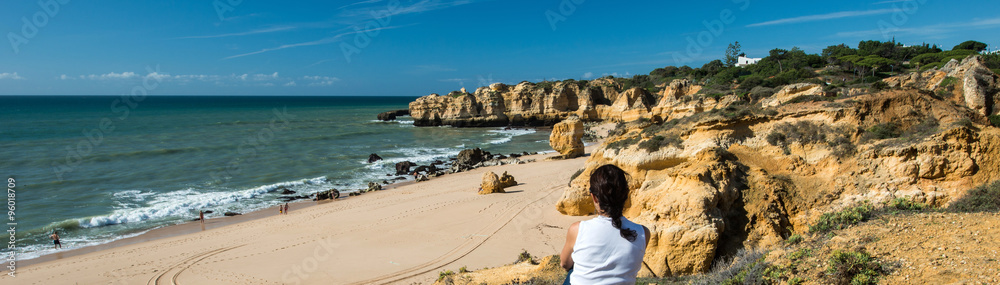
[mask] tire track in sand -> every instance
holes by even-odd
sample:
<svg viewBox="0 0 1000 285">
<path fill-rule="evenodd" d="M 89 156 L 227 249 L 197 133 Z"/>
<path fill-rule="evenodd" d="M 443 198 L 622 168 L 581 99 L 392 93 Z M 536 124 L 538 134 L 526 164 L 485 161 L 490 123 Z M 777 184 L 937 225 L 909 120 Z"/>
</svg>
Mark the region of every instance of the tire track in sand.
<svg viewBox="0 0 1000 285">
<path fill-rule="evenodd" d="M 203 252 L 190 257 L 186 258 L 162 271 L 162 272 L 152 277 L 146 284 L 152 285 L 167 284 L 160 281 L 167 281 L 163 279 L 168 273 L 174 272 L 169 279 L 170 283 L 168 284 L 176 285 L 178 276 L 189 268 L 193 266 L 197 263 L 207 258 L 220 253 L 244 246 L 239 244 L 239 246 L 227 247 Z"/>
<path fill-rule="evenodd" d="M 360 284 L 387 284 L 411 278 L 437 270 L 450 264 L 466 256 L 476 250 L 521 214 L 524 210 L 538 202 L 544 200 L 557 190 L 561 189 L 560 185 L 553 185 L 548 187 L 543 195 L 519 208 L 512 208 L 506 213 L 513 213 L 508 215 L 500 215 L 501 218 L 496 220 L 476 233 L 489 232 L 483 240 L 477 242 L 473 239 L 470 239 L 437 258 L 404 270 L 374 278 L 356 282 L 350 283 L 351 285 Z M 489 229 L 500 221 L 504 222 L 491 231 Z M 502 217 L 508 217 L 505 221 Z"/>
</svg>

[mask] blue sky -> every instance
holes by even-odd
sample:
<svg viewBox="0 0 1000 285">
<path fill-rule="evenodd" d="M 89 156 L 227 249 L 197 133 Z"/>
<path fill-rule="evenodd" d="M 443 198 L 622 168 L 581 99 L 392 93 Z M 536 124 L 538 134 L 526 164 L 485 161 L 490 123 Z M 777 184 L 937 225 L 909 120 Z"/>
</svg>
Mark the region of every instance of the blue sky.
<svg viewBox="0 0 1000 285">
<path fill-rule="evenodd" d="M 774 1 L 746 0 L 697 1 L 616 1 L 582 0 L 526 1 L 477 0 L 256 1 L 248 0 L 157 1 L 106 1 L 44 0 L 40 1 L 6 1 L 0 12 L 0 30 L 5 36 L 0 48 L 0 95 L 114 95 L 125 94 L 144 83 L 150 95 L 385 95 L 420 96 L 499 82 L 512 83 L 550 79 L 586 79 L 608 75 L 631 76 L 669 65 L 700 66 L 709 60 L 721 58 L 728 44 L 737 40 L 750 56 L 764 56 L 769 49 L 799 47 L 811 53 L 819 53 L 825 46 L 844 43 L 855 47 L 860 40 L 897 40 L 906 44 L 933 43 L 949 48 L 970 38 L 988 43 L 991 48 L 1000 47 L 1000 1 Z"/>
</svg>

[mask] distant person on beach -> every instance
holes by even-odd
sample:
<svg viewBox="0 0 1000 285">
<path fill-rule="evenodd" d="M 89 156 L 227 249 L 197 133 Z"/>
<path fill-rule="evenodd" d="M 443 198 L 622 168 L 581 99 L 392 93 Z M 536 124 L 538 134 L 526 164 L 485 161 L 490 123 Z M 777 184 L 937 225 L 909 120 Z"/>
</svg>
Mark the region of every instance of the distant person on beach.
<svg viewBox="0 0 1000 285">
<path fill-rule="evenodd" d="M 205 218 L 204 217 L 204 211 L 202 211 L 204 210 L 200 211 L 200 216 L 199 221 L 200 219 L 201 223 L 204 223 Z"/>
<path fill-rule="evenodd" d="M 590 193 L 599 215 L 593 219 L 574 223 L 569 228 L 565 245 L 561 253 L 561 266 L 570 271 L 564 284 L 635 284 L 637 273 L 641 268 L 650 233 L 647 227 L 632 222 L 622 216 L 625 203 L 629 195 L 628 183 L 624 171 L 613 165 L 604 165 L 595 170 L 590 179 Z"/>
<path fill-rule="evenodd" d="M 55 230 L 54 230 L 52 235 L 50 235 L 50 238 L 53 240 L 54 244 L 54 249 L 60 249 L 61 247 L 60 237 L 59 236 Z"/>
<path fill-rule="evenodd" d="M 284 206 L 284 213 L 287 214 L 289 213 L 289 207 L 288 203 L 285 203 Z"/>
</svg>

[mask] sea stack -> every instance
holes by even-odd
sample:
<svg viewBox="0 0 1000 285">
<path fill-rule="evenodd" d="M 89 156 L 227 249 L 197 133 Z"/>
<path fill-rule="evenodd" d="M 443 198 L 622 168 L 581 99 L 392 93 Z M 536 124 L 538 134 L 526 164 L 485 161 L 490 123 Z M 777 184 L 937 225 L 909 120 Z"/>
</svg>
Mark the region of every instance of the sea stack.
<svg viewBox="0 0 1000 285">
<path fill-rule="evenodd" d="M 555 125 L 550 136 L 550 146 L 559 153 L 563 155 L 563 158 L 574 158 L 584 155 L 584 146 L 582 139 L 584 132 L 583 122 L 577 117 L 572 116 L 567 119 Z"/>
</svg>

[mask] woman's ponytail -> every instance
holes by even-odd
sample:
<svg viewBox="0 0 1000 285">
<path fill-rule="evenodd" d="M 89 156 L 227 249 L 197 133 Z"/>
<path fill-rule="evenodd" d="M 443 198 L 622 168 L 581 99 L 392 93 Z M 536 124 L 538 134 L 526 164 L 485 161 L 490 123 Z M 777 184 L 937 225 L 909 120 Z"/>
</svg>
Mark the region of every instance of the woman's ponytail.
<svg viewBox="0 0 1000 285">
<path fill-rule="evenodd" d="M 637 234 L 635 230 L 623 228 L 621 219 L 622 219 L 624 205 L 628 198 L 628 185 L 624 171 L 613 165 L 605 165 L 596 169 L 593 173 L 590 180 L 590 191 L 597 199 L 602 211 L 611 218 L 612 224 L 615 228 L 619 230 L 622 237 L 631 242 L 637 238 Z"/>
</svg>

